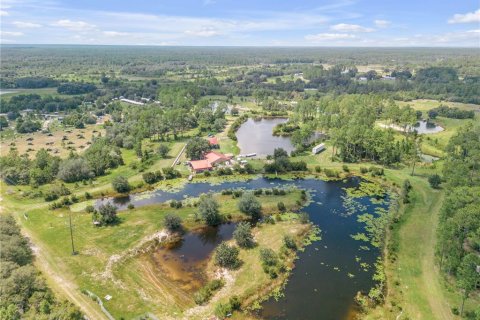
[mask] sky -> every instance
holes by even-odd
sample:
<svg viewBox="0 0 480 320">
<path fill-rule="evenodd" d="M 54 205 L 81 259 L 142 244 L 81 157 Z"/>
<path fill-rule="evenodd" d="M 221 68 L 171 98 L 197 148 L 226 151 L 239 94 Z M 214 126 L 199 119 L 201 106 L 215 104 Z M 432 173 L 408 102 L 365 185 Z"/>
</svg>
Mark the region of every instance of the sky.
<svg viewBox="0 0 480 320">
<path fill-rule="evenodd" d="M 149 0 L 63 0 L 0 0 L 0 39 L 2 44 L 66 44 L 219 46 L 311 46 L 408 47 L 415 46 L 428 47 L 480 47 L 480 2 L 476 0 L 291 0 Z"/>
</svg>

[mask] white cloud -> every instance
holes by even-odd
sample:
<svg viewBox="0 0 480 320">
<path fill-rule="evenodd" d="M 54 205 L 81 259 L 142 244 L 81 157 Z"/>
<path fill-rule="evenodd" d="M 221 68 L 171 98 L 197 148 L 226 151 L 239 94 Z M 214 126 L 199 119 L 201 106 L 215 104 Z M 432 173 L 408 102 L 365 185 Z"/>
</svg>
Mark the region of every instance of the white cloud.
<svg viewBox="0 0 480 320">
<path fill-rule="evenodd" d="M 14 21 L 13 24 L 14 25 L 18 28 L 38 28 L 43 26 L 40 24 L 30 22 Z"/>
<path fill-rule="evenodd" d="M 380 28 L 384 28 L 388 27 L 391 23 L 390 21 L 386 20 L 374 20 L 375 25 Z"/>
<path fill-rule="evenodd" d="M 203 27 L 205 28 L 203 28 L 196 30 L 187 30 L 186 29 L 185 34 L 193 36 L 204 37 L 211 37 L 216 36 L 221 34 L 221 33 L 213 28 Z"/>
<path fill-rule="evenodd" d="M 9 14 L 7 11 L 1 10 L 0 11 L 0 16 L 8 16 Z"/>
<path fill-rule="evenodd" d="M 471 23 L 480 22 L 480 9 L 479 9 L 474 12 L 471 12 L 463 14 L 456 14 L 450 19 L 448 21 L 449 24 L 466 23 Z"/>
<path fill-rule="evenodd" d="M 351 34 L 341 33 L 320 33 L 318 34 L 306 35 L 305 38 L 308 41 L 316 42 L 328 40 L 334 40 L 332 41 L 339 40 L 351 39 L 355 38 L 355 36 Z"/>
<path fill-rule="evenodd" d="M 81 31 L 90 30 L 95 28 L 95 25 L 82 21 L 74 21 L 67 19 L 61 19 L 63 20 L 59 20 L 52 24 L 53 26 L 62 27 L 70 30 L 77 31 Z"/>
<path fill-rule="evenodd" d="M 340 23 L 332 26 L 329 28 L 332 30 L 340 32 L 370 32 L 374 31 L 374 29 L 365 27 L 359 25 L 351 24 Z"/>
<path fill-rule="evenodd" d="M 0 35 L 1 37 L 6 36 L 14 36 L 12 37 L 22 36 L 25 34 L 21 32 L 11 31 L 2 31 L 4 30 L 0 31 Z"/>
<path fill-rule="evenodd" d="M 103 35 L 110 37 L 127 36 L 130 34 L 126 32 L 109 31 L 102 31 Z"/>
</svg>

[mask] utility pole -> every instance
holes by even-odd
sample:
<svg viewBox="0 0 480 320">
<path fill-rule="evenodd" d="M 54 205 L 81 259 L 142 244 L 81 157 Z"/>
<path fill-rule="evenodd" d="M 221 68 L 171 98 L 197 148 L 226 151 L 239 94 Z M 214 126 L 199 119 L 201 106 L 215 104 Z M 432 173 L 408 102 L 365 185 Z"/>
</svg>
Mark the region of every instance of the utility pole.
<svg viewBox="0 0 480 320">
<path fill-rule="evenodd" d="M 70 233 L 71 241 L 72 251 L 72 255 L 76 255 L 77 254 L 74 247 L 73 233 L 72 220 L 71 213 L 70 211 L 69 218 L 69 223 Z"/>
</svg>

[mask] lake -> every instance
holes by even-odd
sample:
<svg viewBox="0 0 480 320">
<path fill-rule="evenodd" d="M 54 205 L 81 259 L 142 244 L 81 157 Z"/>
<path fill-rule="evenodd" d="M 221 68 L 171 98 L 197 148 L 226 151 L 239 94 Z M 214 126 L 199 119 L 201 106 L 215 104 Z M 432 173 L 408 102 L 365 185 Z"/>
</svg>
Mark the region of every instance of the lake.
<svg viewBox="0 0 480 320">
<path fill-rule="evenodd" d="M 237 139 L 237 144 L 240 149 L 240 154 L 245 154 L 256 153 L 258 157 L 265 157 L 268 155 L 273 155 L 275 148 L 282 148 L 289 153 L 295 149 L 289 137 L 273 136 L 273 130 L 276 125 L 287 122 L 288 118 L 263 118 L 260 120 L 250 119 L 243 123 L 236 133 Z"/>
<path fill-rule="evenodd" d="M 103 202 L 112 201 L 123 210 L 130 202 L 137 207 L 150 204 L 159 203 L 174 199 L 179 200 L 189 197 L 196 197 L 209 191 L 216 192 L 226 189 L 251 189 L 294 186 L 310 191 L 313 201 L 301 211 L 307 212 L 312 222 L 320 228 L 322 239 L 306 247 L 304 251 L 298 253 L 299 257 L 285 288 L 285 296 L 277 301 L 272 298 L 265 302 L 259 316 L 266 319 L 347 319 L 355 309 L 354 297 L 358 291 L 367 292 L 374 284 L 372 279 L 374 262 L 379 255 L 379 250 L 354 239 L 350 236 L 363 231 L 363 225 L 357 222 L 357 214 L 345 215 L 344 201 L 342 197 L 346 194 L 344 188 L 355 187 L 359 185 L 361 179 L 355 177 L 340 181 L 325 181 L 313 179 L 300 179 L 292 181 L 276 179 L 259 178 L 248 181 L 234 182 L 226 182 L 216 185 L 205 183 L 188 183 L 182 190 L 175 192 L 157 190 L 128 197 L 116 203 L 114 199 L 104 199 Z M 172 279 L 186 290 L 199 287 L 205 280 L 200 270 L 208 260 L 216 245 L 223 240 L 230 239 L 234 228 L 232 223 L 215 228 L 210 228 L 198 233 L 187 233 L 183 241 L 170 248 L 161 247 L 149 254 L 148 259 L 158 266 L 158 272 L 175 271 Z M 368 197 L 355 199 L 365 207 L 372 214 L 375 207 L 387 205 L 372 203 Z"/>
</svg>

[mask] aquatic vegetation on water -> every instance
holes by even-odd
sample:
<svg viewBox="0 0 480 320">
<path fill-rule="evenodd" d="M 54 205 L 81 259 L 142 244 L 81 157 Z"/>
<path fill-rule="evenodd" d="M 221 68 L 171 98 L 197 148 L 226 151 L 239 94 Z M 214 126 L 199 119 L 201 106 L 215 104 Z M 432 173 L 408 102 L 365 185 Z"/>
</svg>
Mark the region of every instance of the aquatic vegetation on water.
<svg viewBox="0 0 480 320">
<path fill-rule="evenodd" d="M 380 197 L 384 196 L 386 192 L 384 188 L 380 185 L 378 183 L 363 181 L 361 181 L 358 187 L 354 188 L 344 188 L 348 196 L 355 198 L 363 197 L 367 196 L 371 197 L 375 196 Z"/>
<path fill-rule="evenodd" d="M 341 197 L 343 201 L 342 206 L 345 208 L 345 212 L 340 215 L 344 216 L 350 216 L 355 214 L 359 212 L 367 211 L 367 207 L 359 202 L 355 200 L 355 198 L 347 194 L 346 196 L 341 196 Z"/>
</svg>

